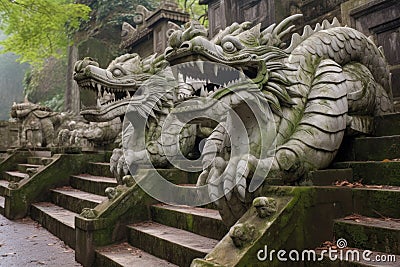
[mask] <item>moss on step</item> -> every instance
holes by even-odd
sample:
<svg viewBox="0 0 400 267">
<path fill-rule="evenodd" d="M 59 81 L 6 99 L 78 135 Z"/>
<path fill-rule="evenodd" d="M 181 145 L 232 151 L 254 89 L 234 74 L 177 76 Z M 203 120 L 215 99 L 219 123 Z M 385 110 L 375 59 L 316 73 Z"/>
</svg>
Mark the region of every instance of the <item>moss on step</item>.
<svg viewBox="0 0 400 267">
<path fill-rule="evenodd" d="M 115 198 L 109 200 L 102 203 L 94 208 L 95 213 L 97 217 L 90 219 L 80 216 L 76 218 L 75 222 L 76 234 L 76 260 L 85 266 L 91 266 L 94 260 L 96 247 L 105 246 L 126 238 L 127 234 L 126 225 L 132 223 L 144 221 L 149 219 L 149 207 L 158 202 L 152 198 L 135 183 L 132 187 L 128 187 L 124 185 L 119 185 L 116 189 L 118 193 Z M 149 179 L 149 170 L 139 170 L 137 174 L 140 179 Z"/>
<path fill-rule="evenodd" d="M 21 181 L 16 189 L 5 188 L 5 216 L 10 219 L 16 219 L 24 217 L 28 214 L 29 208 L 32 203 L 44 201 L 48 201 L 50 198 L 50 189 L 63 186 L 68 184 L 70 175 L 81 172 L 84 168 L 87 162 L 91 160 L 98 160 L 104 157 L 102 154 L 67 154 L 65 155 L 59 154 L 53 156 L 53 162 L 42 168 L 41 171 L 32 176 Z"/>
</svg>

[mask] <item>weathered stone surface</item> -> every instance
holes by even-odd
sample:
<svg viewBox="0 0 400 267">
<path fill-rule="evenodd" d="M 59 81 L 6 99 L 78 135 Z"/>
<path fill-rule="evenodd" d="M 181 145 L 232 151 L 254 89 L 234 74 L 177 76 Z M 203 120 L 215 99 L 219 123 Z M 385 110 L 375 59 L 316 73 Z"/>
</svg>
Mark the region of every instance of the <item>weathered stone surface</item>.
<svg viewBox="0 0 400 267">
<path fill-rule="evenodd" d="M 52 157 L 52 162 L 46 166 L 42 167 L 39 172 L 32 176 L 23 180 L 19 185 L 18 189 L 7 189 L 5 193 L 6 197 L 5 216 L 12 219 L 20 218 L 26 216 L 28 212 L 30 204 L 37 202 L 50 200 L 50 195 L 49 190 L 58 187 L 67 185 L 69 180 L 69 176 L 74 173 L 79 173 L 87 163 L 89 161 L 103 158 L 103 154 L 69 154 L 65 155 L 57 154 Z M 16 167 L 15 161 L 13 165 L 9 164 L 8 168 Z M 49 151 L 45 151 L 46 153 L 42 153 L 40 156 L 41 158 Z M 19 153 L 17 151 L 15 158 Z M 60 170 L 64 170 L 61 173 Z"/>
<path fill-rule="evenodd" d="M 5 180 L 10 181 L 18 182 L 24 179 L 29 177 L 29 175 L 25 173 L 18 171 L 7 171 L 5 172 L 4 172 L 3 176 Z"/>
<path fill-rule="evenodd" d="M 372 217 L 382 217 L 395 218 L 400 219 L 400 212 L 399 208 L 398 203 L 400 203 L 400 188 L 396 188 L 388 189 L 369 189 L 365 188 L 355 189 L 352 190 L 353 194 L 353 198 L 354 212 L 365 216 Z"/>
<path fill-rule="evenodd" d="M 131 246 L 127 243 L 123 243 L 119 244 L 113 245 L 101 248 L 96 250 L 95 266 L 121 267 L 141 267 L 145 266 L 170 267 L 176 267 L 178 266 L 153 256 L 137 248 Z"/>
<path fill-rule="evenodd" d="M 369 161 L 365 162 L 359 161 L 352 162 L 338 162 L 333 165 L 334 168 L 351 168 L 353 172 L 353 181 L 360 181 L 364 184 L 371 185 L 381 185 L 400 186 L 400 162 L 392 161 L 393 162 Z"/>
<path fill-rule="evenodd" d="M 341 181 L 346 180 L 350 182 L 354 181 L 353 180 L 353 172 L 351 168 L 346 168 L 348 169 L 335 169 L 319 170 L 311 172 L 309 180 L 311 181 L 312 185 L 317 186 L 329 186 L 333 185 L 336 181 Z"/>
<path fill-rule="evenodd" d="M 1 121 L 0 122 L 0 136 L 2 137 L 0 141 L 0 150 L 5 151 L 6 149 L 13 148 L 20 146 L 19 139 L 19 133 L 20 129 L 18 124 L 17 122 Z"/>
<path fill-rule="evenodd" d="M 99 204 L 107 199 L 106 197 L 86 192 L 66 186 L 67 187 L 52 189 L 51 192 L 51 197 L 52 203 L 69 210 L 79 214 L 85 208 L 93 208 Z"/>
<path fill-rule="evenodd" d="M 0 180 L 0 196 L 4 196 L 5 191 L 8 186 L 9 182 L 9 181 L 4 180 Z"/>
<path fill-rule="evenodd" d="M 379 136 L 385 136 L 400 135 L 400 113 L 392 113 L 394 114 L 389 114 L 374 118 L 374 127 L 375 125 L 374 135 Z"/>
<path fill-rule="evenodd" d="M 391 254 L 400 254 L 400 222 L 382 219 L 364 217 L 360 216 L 357 220 L 351 220 L 341 219 L 335 220 L 334 227 L 334 235 L 338 238 L 344 238 L 348 243 L 348 247 L 353 247 Z"/>
<path fill-rule="evenodd" d="M 400 36 L 398 33 L 400 26 L 399 20 L 400 16 L 400 2 L 391 0 L 385 1 L 363 0 L 351 1 L 346 1 L 341 8 L 342 9 L 343 23 L 351 27 L 354 27 L 368 36 L 373 36 L 373 38 L 378 45 L 382 46 L 385 54 L 391 67 L 393 88 L 393 96 L 398 98 L 400 95 L 400 81 L 399 77 L 400 69 L 400 57 L 397 51 L 399 50 Z"/>
<path fill-rule="evenodd" d="M 26 173 L 29 168 L 33 169 L 37 169 L 44 166 L 44 165 L 28 164 L 18 164 L 17 169 L 19 171 L 24 173 L 24 172 Z"/>
<path fill-rule="evenodd" d="M 92 175 L 97 176 L 114 177 L 110 170 L 110 163 L 108 162 L 90 162 L 88 168 L 88 172 Z"/>
<path fill-rule="evenodd" d="M 378 161 L 386 159 L 393 159 L 400 158 L 400 135 L 393 136 L 371 137 L 356 138 L 354 141 L 354 145 L 355 161 Z"/>
<path fill-rule="evenodd" d="M 64 241 L 69 247 L 75 248 L 75 228 L 74 224 L 75 218 L 78 214 L 72 212 L 55 205 L 51 203 L 45 202 L 38 203 L 32 204 L 30 213 L 32 218 L 40 223 L 44 227 L 52 233 Z"/>
<path fill-rule="evenodd" d="M 108 187 L 115 187 L 117 186 L 117 182 L 115 178 L 106 177 L 100 176 L 96 176 L 88 174 L 81 174 L 79 175 L 72 175 L 70 178 L 70 185 L 75 188 L 81 190 L 92 193 L 93 194 L 105 196 L 105 189 Z"/>
<path fill-rule="evenodd" d="M 199 235 L 219 240 L 223 238 L 227 232 L 226 226 L 223 223 L 218 211 L 209 209 L 183 206 L 173 206 L 161 204 L 151 206 L 151 216 L 153 221 L 172 227 L 192 232 Z"/>
<path fill-rule="evenodd" d="M 5 200 L 6 199 L 2 196 L 0 196 L 0 214 L 3 215 L 4 215 Z"/>
<path fill-rule="evenodd" d="M 182 230 L 151 222 L 146 222 L 128 226 L 130 231 L 128 240 L 132 245 L 144 250 L 158 257 L 167 259 L 171 262 L 180 266 L 189 266 L 193 259 L 199 257 L 203 257 L 212 250 L 219 241 L 204 237 Z"/>
</svg>

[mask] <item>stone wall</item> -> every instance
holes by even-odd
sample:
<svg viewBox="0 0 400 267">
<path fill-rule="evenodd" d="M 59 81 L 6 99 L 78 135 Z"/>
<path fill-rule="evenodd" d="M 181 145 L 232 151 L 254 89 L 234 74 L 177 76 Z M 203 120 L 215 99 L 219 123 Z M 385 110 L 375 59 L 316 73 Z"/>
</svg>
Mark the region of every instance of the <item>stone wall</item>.
<svg viewBox="0 0 400 267">
<path fill-rule="evenodd" d="M 296 31 L 301 32 L 305 25 L 310 25 L 313 27 L 327 18 L 330 22 L 336 16 L 342 24 L 350 26 L 359 30 L 368 36 L 372 35 L 378 45 L 383 47 L 386 56 L 391 66 L 393 91 L 393 96 L 399 100 L 400 96 L 400 1 L 396 0 L 200 0 L 200 4 L 207 4 L 209 8 L 209 33 L 211 38 L 221 30 L 235 22 L 251 21 L 255 23 L 261 23 L 262 29 L 271 24 L 282 20 L 292 14 L 302 13 L 304 15 L 302 19 L 298 21 Z"/>
<path fill-rule="evenodd" d="M 18 123 L 14 122 L 4 121 L 0 121 L 0 137 L 1 135 L 0 142 L 0 151 L 4 151 L 8 149 L 9 148 L 14 148 L 19 146 L 19 127 Z"/>
<path fill-rule="evenodd" d="M 386 56 L 391 67 L 392 77 L 392 86 L 393 96 L 396 98 L 400 98 L 400 1 L 396 0 L 352 0 L 342 4 L 343 24 L 356 28 L 368 36 L 373 36 L 377 44 L 383 47 Z"/>
</svg>

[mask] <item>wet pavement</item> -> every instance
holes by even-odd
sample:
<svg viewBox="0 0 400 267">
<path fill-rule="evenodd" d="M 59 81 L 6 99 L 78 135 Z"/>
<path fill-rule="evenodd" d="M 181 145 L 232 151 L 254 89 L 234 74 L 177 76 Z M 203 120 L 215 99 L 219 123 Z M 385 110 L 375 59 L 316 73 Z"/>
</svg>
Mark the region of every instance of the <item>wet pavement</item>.
<svg viewBox="0 0 400 267">
<path fill-rule="evenodd" d="M 69 267 L 82 266 L 75 261 L 75 254 L 73 250 L 56 237 L 43 228 L 37 223 L 29 218 L 13 221 L 8 220 L 4 216 L 0 215 L 0 267 L 19 266 L 17 267 L 23 266 L 27 267 L 34 266 L 50 266 L 52 267 L 65 266 Z"/>
</svg>

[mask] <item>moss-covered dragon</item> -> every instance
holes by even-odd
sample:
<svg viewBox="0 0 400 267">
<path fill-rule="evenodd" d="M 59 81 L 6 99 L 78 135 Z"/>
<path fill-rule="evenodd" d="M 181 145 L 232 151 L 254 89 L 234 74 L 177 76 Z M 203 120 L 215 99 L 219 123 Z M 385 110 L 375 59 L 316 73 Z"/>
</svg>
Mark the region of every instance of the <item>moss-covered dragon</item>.
<svg viewBox="0 0 400 267">
<path fill-rule="evenodd" d="M 364 133 L 371 133 L 374 116 L 390 112 L 392 107 L 389 69 L 383 54 L 372 41 L 361 33 L 351 28 L 341 27 L 335 18 L 332 23 L 325 21 L 314 28 L 306 26 L 302 35 L 293 34 L 290 45 L 286 47 L 282 40 L 293 30 L 292 22 L 302 15 L 294 15 L 261 31 L 259 25 L 253 26 L 247 22 L 241 24 L 235 23 L 223 30 L 209 41 L 206 36 L 206 30 L 197 23 L 193 22 L 184 29 L 176 31 L 170 38 L 170 46 L 165 52 L 165 57 L 172 65 L 183 62 L 199 60 L 224 64 L 239 71 L 239 77 L 233 75 L 234 82 L 221 86 L 211 86 L 204 96 L 192 99 L 183 107 L 175 109 L 174 114 L 183 120 L 195 114 L 200 118 L 195 121 L 200 123 L 204 117 L 219 116 L 221 123 L 216 127 L 206 143 L 202 153 L 203 171 L 198 180 L 198 185 L 208 184 L 210 197 L 218 202 L 223 217 L 230 225 L 241 216 L 257 193 L 252 182 L 256 168 L 272 169 L 267 176 L 261 179 L 280 178 L 289 183 L 304 178 L 310 171 L 328 167 L 337 153 L 345 134 Z M 249 142 L 249 153 L 245 155 L 231 155 L 232 149 L 242 139 L 234 140 L 235 136 L 229 136 L 229 131 L 234 121 L 223 105 L 229 106 L 243 122 L 246 129 Z M 259 113 L 263 111 L 266 102 L 271 107 L 276 132 L 272 131 L 270 118 L 261 119 L 256 127 L 253 123 L 257 116 L 253 114 L 255 109 Z M 210 83 L 226 69 L 216 66 L 210 79 Z"/>
</svg>

